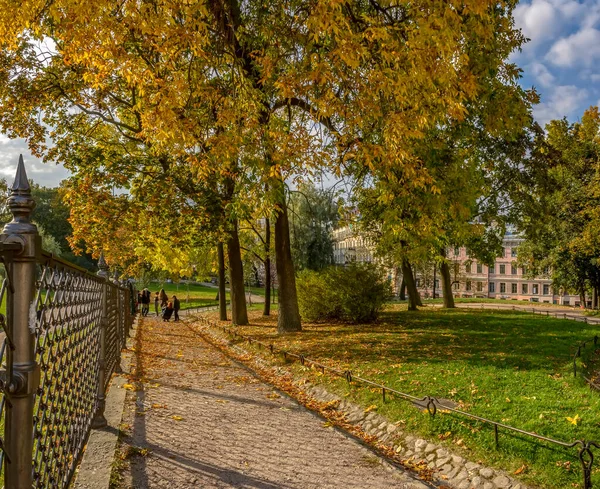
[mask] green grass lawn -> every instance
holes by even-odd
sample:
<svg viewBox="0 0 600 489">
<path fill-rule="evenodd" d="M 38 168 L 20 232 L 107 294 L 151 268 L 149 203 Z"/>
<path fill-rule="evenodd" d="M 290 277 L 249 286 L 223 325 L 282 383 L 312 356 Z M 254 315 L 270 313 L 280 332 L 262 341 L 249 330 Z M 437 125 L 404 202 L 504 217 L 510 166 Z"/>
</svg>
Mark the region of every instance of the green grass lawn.
<svg viewBox="0 0 600 489">
<path fill-rule="evenodd" d="M 276 335 L 276 316 L 262 318 L 259 311 L 250 310 L 251 326 L 239 327 L 240 333 L 246 334 L 343 370 L 350 369 L 354 374 L 416 396 L 430 395 L 455 401 L 461 410 L 566 442 L 582 439 L 600 441 L 600 394 L 590 390 L 580 377 L 574 378 L 572 372 L 572 357 L 575 345 L 599 333 L 598 327 L 572 321 L 509 311 L 460 309 L 454 310 L 422 310 L 415 313 L 406 311 L 405 305 L 393 304 L 382 316 L 381 321 L 373 325 L 305 324 L 303 333 Z M 583 487 L 581 467 L 575 449 L 564 449 L 500 430 L 500 446 L 496 450 L 492 427 L 449 413 L 440 413 L 434 419 L 402 400 L 382 402 L 380 392 L 319 373 L 312 369 L 293 364 L 296 371 L 365 406 L 376 405 L 380 413 L 403 426 L 408 431 L 446 445 L 473 461 L 478 461 L 513 472 L 521 469 L 519 477 L 526 482 L 545 488 Z M 596 463 L 593 476 L 594 484 L 600 486 L 600 464 Z"/>
<path fill-rule="evenodd" d="M 217 295 L 218 288 L 192 284 L 183 284 L 165 283 L 161 284 L 153 283 L 148 287 L 152 294 L 151 311 L 153 311 L 154 305 L 154 294 L 163 287 L 170 299 L 174 294 L 178 297 L 181 303 L 181 308 L 184 309 L 207 305 L 214 305 L 218 304 Z M 227 298 L 229 301 L 229 293 L 227 293 Z"/>
</svg>

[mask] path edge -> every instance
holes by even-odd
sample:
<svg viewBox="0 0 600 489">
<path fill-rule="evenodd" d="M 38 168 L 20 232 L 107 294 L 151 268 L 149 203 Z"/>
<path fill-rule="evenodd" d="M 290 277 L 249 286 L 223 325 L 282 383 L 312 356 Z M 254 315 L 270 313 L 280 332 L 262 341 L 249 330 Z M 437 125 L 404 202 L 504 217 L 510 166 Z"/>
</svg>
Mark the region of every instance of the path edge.
<svg viewBox="0 0 600 489">
<path fill-rule="evenodd" d="M 106 397 L 105 415 L 108 425 L 104 428 L 91 430 L 82 459 L 78 467 L 74 481 L 71 485 L 71 489 L 109 489 L 113 465 L 119 440 L 119 434 L 125 405 L 127 390 L 122 387 L 127 381 L 132 359 L 131 347 L 133 343 L 138 324 L 137 316 L 130 330 L 130 335 L 127 339 L 126 349 L 122 353 L 121 366 L 123 373 L 113 375 Z"/>
</svg>

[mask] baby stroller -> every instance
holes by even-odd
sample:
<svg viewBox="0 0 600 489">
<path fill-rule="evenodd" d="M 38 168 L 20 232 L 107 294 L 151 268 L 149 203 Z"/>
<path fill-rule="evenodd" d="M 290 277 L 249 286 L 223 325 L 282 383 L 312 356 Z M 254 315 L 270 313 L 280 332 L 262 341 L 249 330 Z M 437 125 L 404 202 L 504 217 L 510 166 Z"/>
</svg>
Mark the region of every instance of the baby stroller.
<svg viewBox="0 0 600 489">
<path fill-rule="evenodd" d="M 169 321 L 173 313 L 173 307 L 171 302 L 169 302 L 166 307 L 163 308 L 163 313 L 162 315 L 163 321 Z"/>
</svg>

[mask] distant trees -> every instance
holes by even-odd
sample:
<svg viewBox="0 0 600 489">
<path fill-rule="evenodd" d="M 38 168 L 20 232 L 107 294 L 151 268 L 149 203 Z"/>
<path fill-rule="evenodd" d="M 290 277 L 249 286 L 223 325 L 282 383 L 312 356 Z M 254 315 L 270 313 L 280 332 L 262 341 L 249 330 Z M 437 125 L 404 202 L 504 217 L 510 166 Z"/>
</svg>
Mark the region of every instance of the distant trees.
<svg viewBox="0 0 600 489">
<path fill-rule="evenodd" d="M 339 209 L 340 205 L 334 189 L 320 189 L 314 186 L 306 184 L 291 192 L 289 202 L 291 245 L 293 259 L 298 270 L 308 269 L 313 270 L 319 270 L 333 264 L 333 243 L 332 232 L 339 220 Z"/>
</svg>

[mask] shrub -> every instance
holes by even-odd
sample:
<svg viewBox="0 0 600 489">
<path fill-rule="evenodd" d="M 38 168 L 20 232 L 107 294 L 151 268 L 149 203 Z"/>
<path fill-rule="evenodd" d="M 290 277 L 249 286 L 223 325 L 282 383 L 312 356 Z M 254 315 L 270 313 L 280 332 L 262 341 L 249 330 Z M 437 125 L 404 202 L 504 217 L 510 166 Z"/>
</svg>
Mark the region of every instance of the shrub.
<svg viewBox="0 0 600 489">
<path fill-rule="evenodd" d="M 297 282 L 298 296 L 300 312 L 304 320 L 311 321 L 322 321 L 334 319 L 355 323 L 371 322 L 376 320 L 383 305 L 391 296 L 390 282 L 385 277 L 382 268 L 371 264 L 358 264 L 354 263 L 344 267 L 333 266 L 318 272 L 307 270 L 300 272 Z"/>
</svg>

